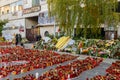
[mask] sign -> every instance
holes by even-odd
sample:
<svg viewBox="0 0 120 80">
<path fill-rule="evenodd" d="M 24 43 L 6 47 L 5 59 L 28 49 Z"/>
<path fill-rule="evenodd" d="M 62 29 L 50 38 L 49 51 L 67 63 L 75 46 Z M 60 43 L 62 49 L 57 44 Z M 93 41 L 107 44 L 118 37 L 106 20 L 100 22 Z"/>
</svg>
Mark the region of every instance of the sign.
<svg viewBox="0 0 120 80">
<path fill-rule="evenodd" d="M 23 14 L 26 14 L 36 12 L 41 10 L 41 7 L 40 6 L 36 6 L 34 7 L 28 8 L 23 10 Z"/>
<path fill-rule="evenodd" d="M 19 32 L 24 32 L 24 28 L 22 27 L 20 27 L 19 30 Z"/>
</svg>

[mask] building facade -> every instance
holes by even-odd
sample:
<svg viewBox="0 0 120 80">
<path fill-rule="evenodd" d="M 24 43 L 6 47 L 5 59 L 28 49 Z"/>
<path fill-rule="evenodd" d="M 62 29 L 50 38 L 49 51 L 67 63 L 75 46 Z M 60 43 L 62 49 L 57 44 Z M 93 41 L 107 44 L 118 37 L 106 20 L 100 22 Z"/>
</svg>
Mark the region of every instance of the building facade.
<svg viewBox="0 0 120 80">
<path fill-rule="evenodd" d="M 49 18 L 48 15 L 48 10 L 46 1 L 48 0 L 0 0 L 0 18 L 1 20 L 8 19 L 9 22 L 5 25 L 2 34 L 3 32 L 3 36 L 8 35 L 8 34 L 13 35 L 19 33 L 23 36 L 21 37 L 26 37 L 32 40 L 34 39 L 35 41 L 35 37 L 40 34 L 43 38 L 44 36 L 44 32 L 47 31 L 52 34 L 54 34 L 55 30 L 54 29 L 54 18 Z"/>
</svg>

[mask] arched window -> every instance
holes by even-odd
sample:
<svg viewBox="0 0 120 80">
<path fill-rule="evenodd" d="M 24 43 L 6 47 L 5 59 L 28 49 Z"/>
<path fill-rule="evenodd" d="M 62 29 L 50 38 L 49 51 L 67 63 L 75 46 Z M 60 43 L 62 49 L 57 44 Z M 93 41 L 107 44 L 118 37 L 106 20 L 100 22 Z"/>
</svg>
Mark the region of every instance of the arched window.
<svg viewBox="0 0 120 80">
<path fill-rule="evenodd" d="M 44 36 L 48 36 L 49 34 L 49 32 L 47 31 L 45 31 Z"/>
</svg>

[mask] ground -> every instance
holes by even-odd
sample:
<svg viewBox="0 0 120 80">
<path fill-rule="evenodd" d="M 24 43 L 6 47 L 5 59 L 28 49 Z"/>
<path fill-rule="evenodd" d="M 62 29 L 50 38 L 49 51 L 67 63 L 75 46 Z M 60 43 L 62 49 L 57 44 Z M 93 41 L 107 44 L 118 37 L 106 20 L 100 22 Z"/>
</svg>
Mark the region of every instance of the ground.
<svg viewBox="0 0 120 80">
<path fill-rule="evenodd" d="M 86 80 L 86 78 L 91 78 L 95 76 L 96 75 L 105 75 L 106 74 L 105 70 L 112 64 L 110 63 L 117 61 L 113 59 L 104 59 L 104 61 L 98 66 L 91 70 L 88 70 L 84 72 L 77 77 L 71 80 Z M 56 67 L 58 65 L 54 65 L 49 67 L 48 67 L 44 69 L 39 69 L 27 72 L 28 73 L 23 73 L 18 75 L 12 76 L 14 75 L 10 75 L 3 79 L 0 79 L 0 80 L 4 80 L 8 79 L 13 80 L 14 78 L 18 78 L 26 75 L 30 73 L 30 74 L 34 74 L 34 76 L 37 71 L 39 74 L 40 75 L 45 72 Z M 32 48 L 32 44 L 25 44 L 25 48 Z M 88 56 L 81 55 L 80 54 L 78 59 L 84 59 Z M 62 65 L 65 65 L 69 63 L 70 62 L 75 61 L 73 60 L 69 61 L 66 62 L 60 64 Z M 62 52 L 61 54 L 63 54 Z M 74 53 L 73 55 L 75 55 Z"/>
</svg>

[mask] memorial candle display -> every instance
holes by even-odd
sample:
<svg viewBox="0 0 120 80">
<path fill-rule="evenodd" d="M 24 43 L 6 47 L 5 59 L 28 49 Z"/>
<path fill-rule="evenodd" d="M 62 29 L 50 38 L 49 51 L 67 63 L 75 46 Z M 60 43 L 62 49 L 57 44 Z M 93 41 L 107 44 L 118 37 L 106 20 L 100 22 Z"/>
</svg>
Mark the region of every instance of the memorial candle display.
<svg viewBox="0 0 120 80">
<path fill-rule="evenodd" d="M 62 63 L 66 61 L 73 60 L 77 58 L 77 56 L 73 56 L 68 54 L 59 54 L 55 52 L 51 51 L 42 51 L 36 50 L 26 49 L 19 47 L 14 47 L 12 48 L 4 48 L 0 49 L 5 51 L 8 50 L 7 53 L 9 53 L 9 55 L 0 57 L 1 59 L 0 61 L 6 63 L 6 65 L 9 61 L 9 63 L 13 61 L 16 62 L 20 61 L 24 61 L 28 62 L 24 64 L 13 65 L 1 66 L 0 69 L 0 74 L 1 78 L 4 77 L 8 76 L 10 74 L 16 75 L 20 73 L 24 73 L 32 70 L 40 68 L 43 69 L 49 66 L 51 66 L 57 64 Z M 2 54 L 4 54 L 3 52 Z"/>
<path fill-rule="evenodd" d="M 120 61 L 117 61 L 113 63 L 112 64 L 109 68 L 106 69 L 107 74 L 105 76 L 99 75 L 96 76 L 90 79 L 86 79 L 89 80 L 120 80 Z"/>
<path fill-rule="evenodd" d="M 70 78 L 74 78 L 78 76 L 83 72 L 87 70 L 93 69 L 93 68 L 97 66 L 101 63 L 103 59 L 99 58 L 94 58 L 88 57 L 84 60 L 77 60 L 64 66 L 61 66 L 61 65 L 57 67 L 54 69 L 52 69 L 42 74 L 42 76 L 40 76 L 38 80 L 46 80 L 44 79 L 51 80 L 68 80 Z"/>
</svg>

